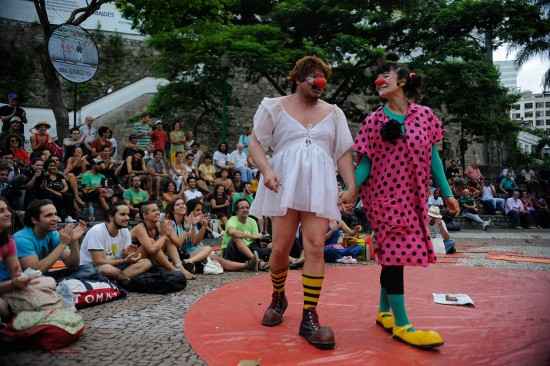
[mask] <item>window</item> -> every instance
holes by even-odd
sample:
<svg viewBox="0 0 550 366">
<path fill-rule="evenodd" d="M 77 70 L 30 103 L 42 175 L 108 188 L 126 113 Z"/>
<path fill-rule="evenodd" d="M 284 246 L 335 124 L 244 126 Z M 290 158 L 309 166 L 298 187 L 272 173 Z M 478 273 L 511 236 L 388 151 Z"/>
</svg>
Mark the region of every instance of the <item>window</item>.
<svg viewBox="0 0 550 366">
<path fill-rule="evenodd" d="M 536 126 L 544 126 L 544 120 L 536 120 Z"/>
<path fill-rule="evenodd" d="M 535 113 L 536 117 L 542 117 L 543 115 L 543 111 L 536 111 Z"/>
<path fill-rule="evenodd" d="M 544 108 L 544 103 L 540 102 L 537 102 L 536 104 L 536 108 L 538 109 L 540 108 Z"/>
<path fill-rule="evenodd" d="M 520 110 L 520 105 L 518 104 L 513 104 L 512 106 L 512 110 Z M 549 103 L 548 107 L 549 105 L 550 107 L 550 103 L 547 102 L 548 105 Z"/>
<path fill-rule="evenodd" d="M 550 120 L 546 120 L 546 125 L 549 126 L 550 126 Z"/>
<path fill-rule="evenodd" d="M 525 118 L 532 118 L 533 116 L 533 112 L 525 112 Z"/>
<path fill-rule="evenodd" d="M 513 116 L 514 119 L 519 119 L 517 120 L 521 119 L 521 114 L 519 113 L 514 113 Z M 549 110 L 548 112 L 550 112 Z"/>
<path fill-rule="evenodd" d="M 529 103 L 525 103 L 524 106 L 525 109 L 532 109 L 533 107 L 533 103 L 531 102 Z"/>
<path fill-rule="evenodd" d="M 548 110 L 546 110 L 545 114 L 547 117 L 550 116 L 550 109 Z"/>
<path fill-rule="evenodd" d="M 550 102 L 545 102 L 546 108 L 550 108 Z"/>
</svg>

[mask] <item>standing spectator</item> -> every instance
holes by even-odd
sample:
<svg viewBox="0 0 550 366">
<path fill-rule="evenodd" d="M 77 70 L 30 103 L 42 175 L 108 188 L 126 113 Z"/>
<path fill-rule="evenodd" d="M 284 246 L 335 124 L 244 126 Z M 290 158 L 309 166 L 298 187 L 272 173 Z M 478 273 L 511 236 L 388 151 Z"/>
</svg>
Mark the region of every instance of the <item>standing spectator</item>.
<svg viewBox="0 0 550 366">
<path fill-rule="evenodd" d="M 213 158 L 214 164 L 217 170 L 221 170 L 227 168 L 231 168 L 231 165 L 229 160 L 227 144 L 223 143 L 222 143 L 218 145 L 218 150 L 214 153 Z"/>
<path fill-rule="evenodd" d="M 496 210 L 500 210 L 504 212 L 505 199 L 501 198 L 494 197 L 496 194 L 495 188 L 489 180 L 484 180 L 482 191 L 481 201 L 485 208 L 489 214 L 494 215 Z"/>
<path fill-rule="evenodd" d="M 95 224 L 86 234 L 81 245 L 80 266 L 92 266 L 96 267 L 99 273 L 110 278 L 124 283 L 136 276 L 150 269 L 152 264 L 149 259 L 141 258 L 141 254 L 136 252 L 130 255 L 127 249 L 131 244 L 131 235 L 128 229 L 129 219 L 129 207 L 123 204 L 116 204 L 107 211 L 108 222 Z"/>
<path fill-rule="evenodd" d="M 177 152 L 185 153 L 185 144 L 186 140 L 184 131 L 182 129 L 182 121 L 177 119 L 174 124 L 173 129 L 170 133 L 170 142 L 171 146 L 170 157 L 170 161 L 173 165 L 175 162 Z"/>
<path fill-rule="evenodd" d="M 151 124 L 152 121 L 149 113 L 143 113 L 139 121 L 135 122 L 133 126 L 133 133 L 137 138 L 137 147 L 145 152 L 148 152 L 151 148 L 151 140 L 152 142 L 151 135 L 152 131 Z"/>
<path fill-rule="evenodd" d="M 141 188 L 141 178 L 138 176 L 132 176 L 130 182 L 130 187 L 124 191 L 123 196 L 124 202 L 128 205 L 130 209 L 131 217 L 135 217 L 139 211 L 142 205 L 149 201 L 149 193 Z"/>
<path fill-rule="evenodd" d="M 94 118 L 90 116 L 86 116 L 84 121 L 84 125 L 80 126 L 80 134 L 82 138 L 85 145 L 86 151 L 87 149 L 86 153 L 90 153 L 92 149 L 90 145 L 96 138 L 97 133 L 97 129 L 93 126 L 93 124 L 95 120 Z"/>
<path fill-rule="evenodd" d="M 168 142 L 169 142 L 168 134 L 164 130 L 163 125 L 161 120 L 157 120 L 154 124 L 154 129 L 151 135 L 152 141 L 152 145 L 155 152 L 159 150 L 163 152 L 163 155 L 166 151 Z"/>
<path fill-rule="evenodd" d="M 160 195 L 160 189 L 161 185 L 165 183 L 169 178 L 168 170 L 165 162 L 164 155 L 163 151 L 159 150 L 155 150 L 154 154 L 154 158 L 150 160 L 147 166 L 150 177 L 149 185 L 150 189 L 150 194 L 158 199 L 159 199 Z"/>
<path fill-rule="evenodd" d="M 86 231 L 86 225 L 82 223 L 65 225 L 59 232 L 57 228 L 59 219 L 56 208 L 50 200 L 36 200 L 31 203 L 25 213 L 24 221 L 25 227 L 13 235 L 16 243 L 18 256 L 23 270 L 30 268 L 36 269 L 57 279 L 72 273 L 78 268 L 80 257 L 80 239 Z M 57 260 L 62 260 L 68 268 L 64 271 L 48 272 Z"/>
<path fill-rule="evenodd" d="M 513 171 L 509 170 L 511 171 L 508 171 L 507 175 L 502 178 L 499 185 L 500 191 L 505 194 L 510 195 L 514 192 L 513 191 L 518 189 L 518 188 L 515 182 L 514 175 Z"/>
<path fill-rule="evenodd" d="M 232 152 L 229 157 L 229 160 L 235 168 L 236 170 L 240 172 L 242 181 L 244 182 L 248 182 L 252 179 L 254 174 L 252 170 L 248 166 L 248 157 L 246 152 L 244 149 L 244 145 L 238 143 L 237 149 Z"/>
<path fill-rule="evenodd" d="M 70 137 L 66 137 L 63 141 L 64 151 L 65 160 L 69 159 L 73 154 L 75 149 L 79 147 L 79 148 L 83 148 L 84 138 L 81 134 L 80 129 L 75 127 L 70 129 Z"/>
<path fill-rule="evenodd" d="M 506 215 L 510 218 L 511 226 L 517 229 L 522 229 L 522 226 L 527 228 L 532 226 L 532 219 L 527 211 L 524 206 L 520 198 L 520 193 L 518 190 L 514 190 L 511 197 L 506 200 L 505 211 L 506 209 Z"/>
<path fill-rule="evenodd" d="M 8 104 L 4 106 L 0 107 L 0 117 L 2 124 L 2 131 L 3 133 L 9 130 L 10 124 L 14 121 L 13 117 L 17 117 L 21 123 L 26 124 L 27 122 L 26 113 L 24 109 L 19 106 L 19 101 L 16 93 L 10 92 L 7 96 L 8 100 Z M 24 135 L 24 130 L 22 124 L 18 131 L 20 135 Z"/>
<path fill-rule="evenodd" d="M 248 156 L 248 147 L 250 139 L 251 131 L 250 127 L 245 127 L 242 132 L 240 136 L 239 134 L 238 144 L 242 144 L 245 152 Z"/>
<path fill-rule="evenodd" d="M 471 192 L 467 189 L 465 189 L 462 195 L 459 200 L 460 204 L 462 207 L 462 216 L 468 219 L 477 223 L 481 224 L 483 231 L 487 230 L 492 220 L 483 221 L 479 215 L 479 210 L 474 200 L 471 195 Z"/>
</svg>

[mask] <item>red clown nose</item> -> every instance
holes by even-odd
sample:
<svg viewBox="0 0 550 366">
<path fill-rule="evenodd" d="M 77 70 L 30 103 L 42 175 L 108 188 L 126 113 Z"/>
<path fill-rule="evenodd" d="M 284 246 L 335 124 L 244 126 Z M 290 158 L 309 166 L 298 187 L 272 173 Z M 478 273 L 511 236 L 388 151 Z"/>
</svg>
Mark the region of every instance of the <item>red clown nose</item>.
<svg viewBox="0 0 550 366">
<path fill-rule="evenodd" d="M 313 83 L 316 87 L 320 89 L 324 89 L 326 87 L 327 81 L 324 77 L 316 77 L 313 82 Z"/>
<path fill-rule="evenodd" d="M 380 86 L 384 85 L 386 83 L 384 79 L 382 77 L 378 77 L 374 82 L 374 83 L 377 87 Z"/>
</svg>

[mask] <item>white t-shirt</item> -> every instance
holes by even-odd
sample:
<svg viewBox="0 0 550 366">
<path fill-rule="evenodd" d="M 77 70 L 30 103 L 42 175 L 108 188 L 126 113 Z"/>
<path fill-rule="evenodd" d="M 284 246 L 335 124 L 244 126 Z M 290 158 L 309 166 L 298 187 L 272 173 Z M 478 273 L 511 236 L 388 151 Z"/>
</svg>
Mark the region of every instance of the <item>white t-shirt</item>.
<svg viewBox="0 0 550 366">
<path fill-rule="evenodd" d="M 184 193 L 185 198 L 186 202 L 191 200 L 194 199 L 199 199 L 203 197 L 203 194 L 197 189 L 193 189 L 195 190 L 185 190 Z"/>
<path fill-rule="evenodd" d="M 113 237 L 108 231 L 105 223 L 101 223 L 93 226 L 86 234 L 81 245 L 80 256 L 80 265 L 93 263 L 90 252 L 90 250 L 100 250 L 104 251 L 107 258 L 121 258 L 124 249 L 126 249 L 131 243 L 131 236 L 129 230 L 126 228 L 120 229 L 116 237 Z"/>
<path fill-rule="evenodd" d="M 228 160 L 228 154 L 223 153 L 219 151 L 216 151 L 213 156 L 213 160 L 216 167 L 221 168 L 222 168 L 226 167 Z"/>
<path fill-rule="evenodd" d="M 488 200 L 492 200 L 494 197 L 492 191 L 492 187 L 490 186 L 486 186 L 484 185 L 483 187 L 483 191 L 481 200 L 483 201 Z"/>
<path fill-rule="evenodd" d="M 247 166 L 247 155 L 244 151 L 240 152 L 238 150 L 234 150 L 229 156 L 229 160 L 233 163 L 236 168 L 242 168 Z"/>
</svg>

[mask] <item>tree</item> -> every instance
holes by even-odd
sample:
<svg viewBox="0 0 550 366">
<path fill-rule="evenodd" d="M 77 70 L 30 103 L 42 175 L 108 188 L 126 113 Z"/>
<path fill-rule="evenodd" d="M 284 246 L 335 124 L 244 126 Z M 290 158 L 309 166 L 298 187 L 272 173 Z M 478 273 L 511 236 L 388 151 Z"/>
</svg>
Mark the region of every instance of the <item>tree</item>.
<svg viewBox="0 0 550 366">
<path fill-rule="evenodd" d="M 298 58 L 308 54 L 316 54 L 328 60 L 333 67 L 333 75 L 326 99 L 343 107 L 350 119 L 356 121 L 367 110 L 369 97 L 374 96 L 372 71 L 384 50 L 397 51 L 417 71 L 428 79 L 423 102 L 444 113 L 445 122 L 460 124 L 467 136 L 494 137 L 504 131 L 513 131 L 515 127 L 508 117 L 507 109 L 514 100 L 498 83 L 498 73 L 487 56 L 492 50 L 513 37 L 517 39 L 531 27 L 529 21 L 536 20 L 537 9 L 527 1 L 515 0 L 476 1 L 472 0 L 447 1 L 443 0 L 419 1 L 301 0 L 246 0 L 168 1 L 166 7 L 159 9 L 155 0 L 120 0 L 116 3 L 134 23 L 151 36 L 149 43 L 161 53 L 156 62 L 156 71 L 173 82 L 160 94 L 164 100 L 184 101 L 193 109 L 199 108 L 201 119 L 214 119 L 223 114 L 224 100 L 236 106 L 240 102 L 231 96 L 231 79 L 238 73 L 244 73 L 250 83 L 264 79 L 282 96 L 290 90 L 286 75 Z M 168 103 L 159 102 L 164 112 L 171 110 Z M 491 42 L 487 43 L 483 33 L 490 33 Z"/>
<path fill-rule="evenodd" d="M 68 131 L 69 127 L 68 111 L 63 100 L 62 85 L 59 77 L 49 59 L 47 47 L 48 40 L 55 28 L 50 22 L 48 17 L 45 0 L 33 0 L 44 35 L 44 42 L 39 46 L 37 50 L 44 79 L 45 86 L 48 92 L 48 103 L 54 114 L 56 121 L 57 134 L 61 141 Z M 65 23 L 73 25 L 79 25 L 87 19 L 104 4 L 112 0 L 91 0 L 86 2 L 88 5 L 74 10 Z"/>
</svg>

